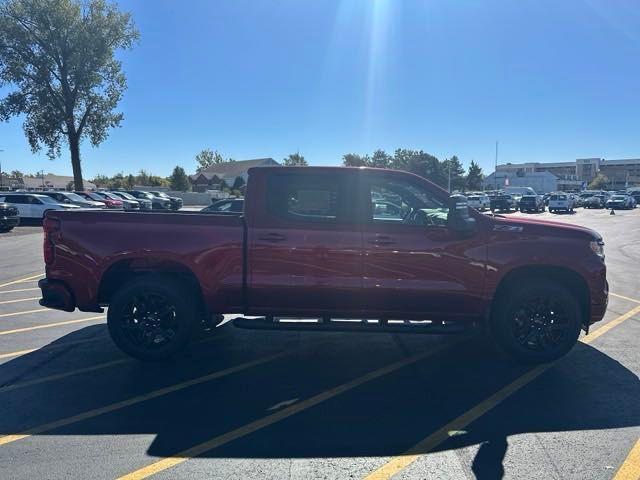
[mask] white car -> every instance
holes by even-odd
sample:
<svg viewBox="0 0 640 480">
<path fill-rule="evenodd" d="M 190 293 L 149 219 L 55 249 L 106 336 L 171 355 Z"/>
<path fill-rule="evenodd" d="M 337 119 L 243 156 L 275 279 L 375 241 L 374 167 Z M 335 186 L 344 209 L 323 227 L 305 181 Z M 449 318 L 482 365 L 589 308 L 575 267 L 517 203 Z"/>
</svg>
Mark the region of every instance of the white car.
<svg viewBox="0 0 640 480">
<path fill-rule="evenodd" d="M 575 201 L 572 195 L 560 192 L 561 193 L 553 193 L 549 198 L 549 202 L 548 206 L 549 212 L 553 212 L 561 210 L 568 212 L 573 212 Z"/>
<path fill-rule="evenodd" d="M 17 207 L 21 218 L 43 219 L 46 212 L 50 210 L 63 210 L 80 209 L 81 207 L 75 205 L 65 204 L 61 204 L 49 196 L 36 194 L 24 193 L 7 193 L 5 194 L 0 194 L 0 202 L 5 202 L 13 205 Z"/>
<path fill-rule="evenodd" d="M 467 195 L 468 206 L 476 209 L 480 211 L 488 210 L 490 207 L 490 200 L 487 194 L 481 193 L 471 193 Z"/>
</svg>

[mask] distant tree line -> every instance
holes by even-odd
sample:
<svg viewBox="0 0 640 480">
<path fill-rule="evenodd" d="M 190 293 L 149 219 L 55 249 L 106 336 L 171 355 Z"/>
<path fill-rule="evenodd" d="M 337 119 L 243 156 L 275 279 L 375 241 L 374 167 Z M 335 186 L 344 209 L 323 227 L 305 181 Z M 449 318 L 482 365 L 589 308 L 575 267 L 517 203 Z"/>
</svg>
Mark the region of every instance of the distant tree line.
<svg viewBox="0 0 640 480">
<path fill-rule="evenodd" d="M 377 150 L 371 155 L 362 155 L 351 153 L 343 155 L 343 166 L 362 166 L 403 170 L 422 176 L 446 189 L 449 185 L 450 178 L 451 191 L 461 191 L 482 190 L 483 173 L 481 168 L 473 159 L 466 171 L 458 157 L 454 155 L 450 158 L 442 160 L 421 150 L 396 149 L 392 156 L 383 150 Z"/>
</svg>

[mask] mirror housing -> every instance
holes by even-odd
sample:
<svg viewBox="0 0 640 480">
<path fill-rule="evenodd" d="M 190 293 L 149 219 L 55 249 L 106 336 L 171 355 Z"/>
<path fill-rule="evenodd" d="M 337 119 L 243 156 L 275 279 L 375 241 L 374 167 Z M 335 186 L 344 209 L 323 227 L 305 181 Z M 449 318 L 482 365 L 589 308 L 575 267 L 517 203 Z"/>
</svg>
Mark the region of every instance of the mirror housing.
<svg viewBox="0 0 640 480">
<path fill-rule="evenodd" d="M 450 230 L 463 236 L 470 236 L 474 234 L 476 229 L 476 220 L 469 215 L 469 209 L 466 195 L 454 194 L 449 197 L 449 209 L 447 219 L 447 225 Z"/>
</svg>

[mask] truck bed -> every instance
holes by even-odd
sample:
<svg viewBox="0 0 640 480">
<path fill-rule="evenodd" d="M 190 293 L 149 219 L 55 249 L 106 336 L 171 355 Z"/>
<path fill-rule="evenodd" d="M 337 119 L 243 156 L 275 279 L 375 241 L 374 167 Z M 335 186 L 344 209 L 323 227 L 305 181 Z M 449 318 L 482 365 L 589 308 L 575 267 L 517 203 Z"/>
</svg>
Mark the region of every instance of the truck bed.
<svg viewBox="0 0 640 480">
<path fill-rule="evenodd" d="M 98 291 L 105 280 L 114 284 L 126 280 L 118 277 L 118 271 L 134 267 L 138 270 L 162 268 L 171 271 L 182 271 L 198 279 L 205 298 L 225 303 L 224 308 L 240 306 L 242 293 L 244 220 L 237 216 L 191 213 L 139 213 L 96 211 L 52 211 L 47 214 L 47 219 L 59 222 L 59 231 L 54 242 L 55 248 L 55 259 L 47 268 L 47 278 L 66 283 L 74 293 L 76 303 L 80 309 L 90 311 L 99 310 L 99 304 L 106 292 Z M 214 311 L 223 305 L 208 305 Z"/>
</svg>

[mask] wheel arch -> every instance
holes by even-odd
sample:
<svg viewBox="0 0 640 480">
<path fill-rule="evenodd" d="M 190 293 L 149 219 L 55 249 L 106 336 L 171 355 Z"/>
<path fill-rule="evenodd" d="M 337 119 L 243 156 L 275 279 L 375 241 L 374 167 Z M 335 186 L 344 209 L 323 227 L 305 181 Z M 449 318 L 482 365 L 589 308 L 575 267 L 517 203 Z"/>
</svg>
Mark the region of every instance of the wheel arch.
<svg viewBox="0 0 640 480">
<path fill-rule="evenodd" d="M 490 318 L 495 305 L 502 298 L 510 292 L 514 287 L 532 279 L 540 279 L 553 280 L 567 287 L 576 297 L 579 303 L 582 315 L 582 321 L 584 328 L 588 328 L 590 316 L 590 293 L 588 284 L 581 274 L 567 267 L 548 265 L 531 265 L 517 267 L 506 273 L 500 280 L 495 291 L 494 297 L 491 303 L 489 314 L 487 318 Z"/>
<path fill-rule="evenodd" d="M 138 257 L 123 259 L 116 261 L 106 269 L 101 278 L 98 289 L 98 302 L 102 305 L 108 304 L 117 290 L 126 283 L 135 278 L 145 275 L 161 275 L 175 278 L 188 285 L 196 295 L 202 313 L 206 313 L 206 306 L 200 284 L 194 272 L 186 265 L 178 261 L 155 257 Z"/>
</svg>

